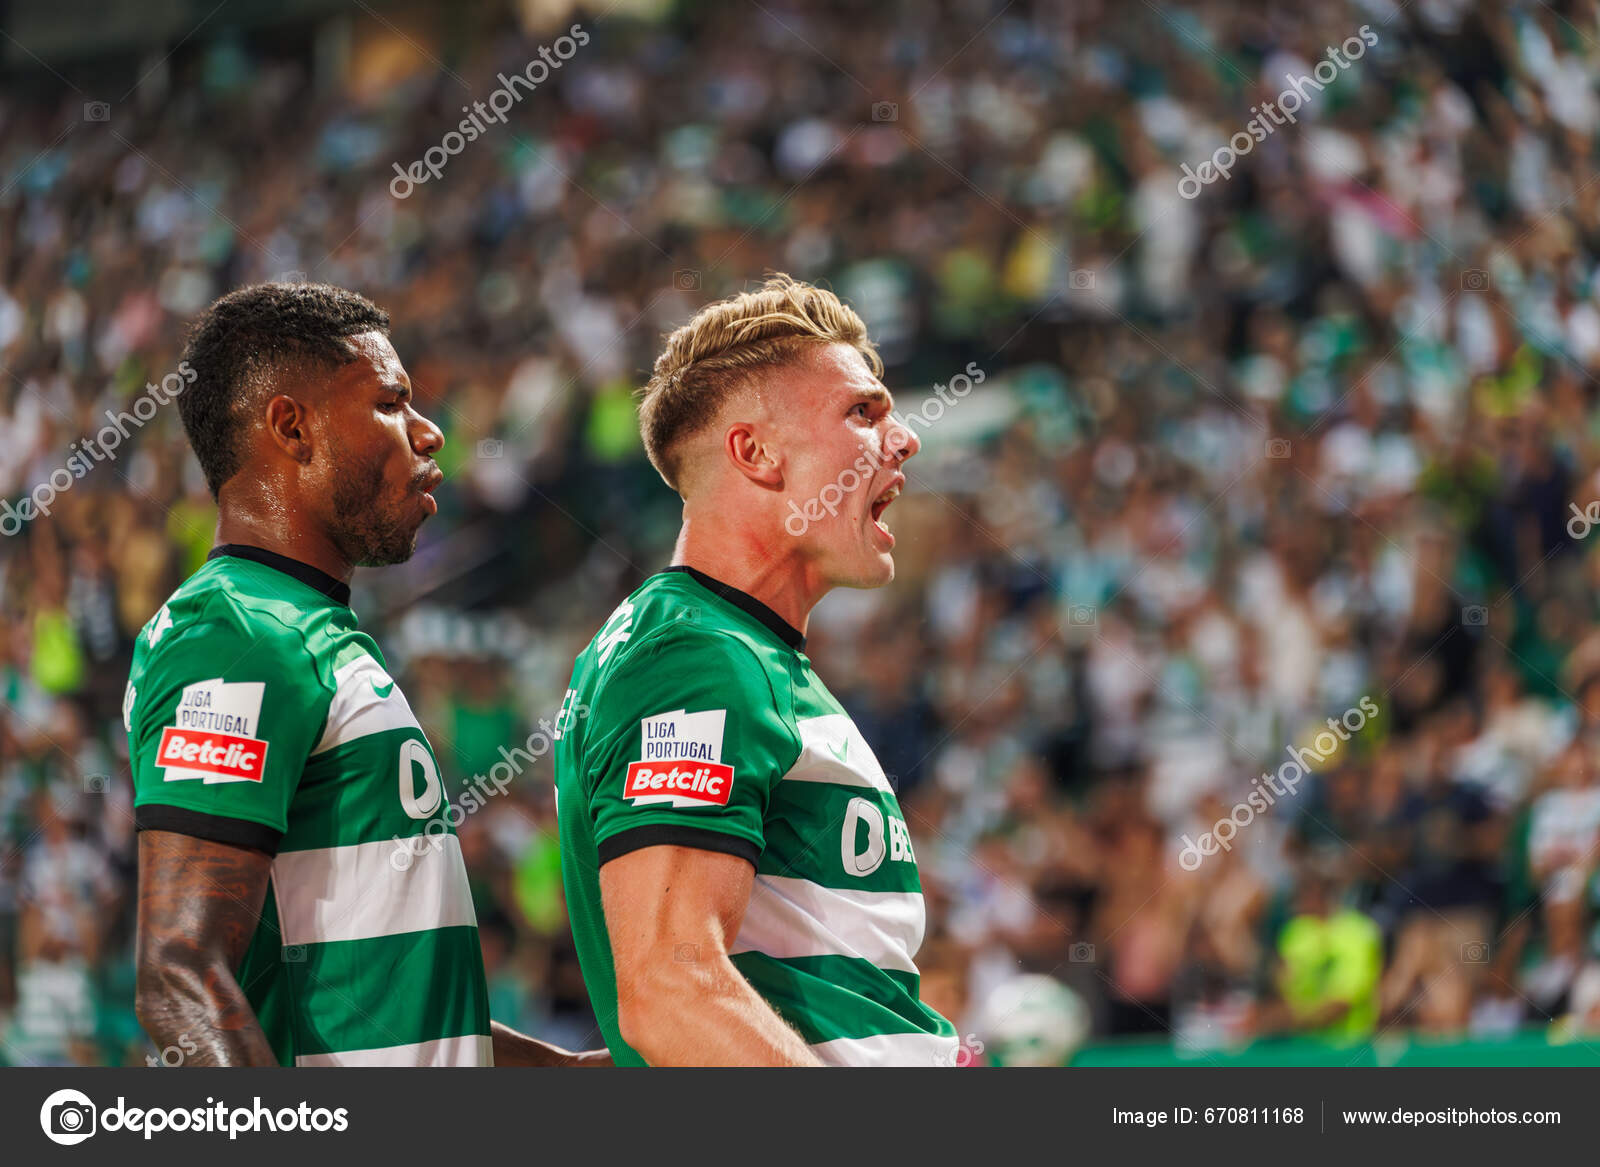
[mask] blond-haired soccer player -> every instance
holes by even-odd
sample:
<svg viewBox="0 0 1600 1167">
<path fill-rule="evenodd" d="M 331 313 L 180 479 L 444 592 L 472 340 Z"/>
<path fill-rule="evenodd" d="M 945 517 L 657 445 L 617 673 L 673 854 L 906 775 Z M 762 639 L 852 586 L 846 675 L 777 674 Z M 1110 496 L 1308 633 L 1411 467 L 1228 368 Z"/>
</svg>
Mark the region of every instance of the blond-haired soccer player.
<svg viewBox="0 0 1600 1167">
<path fill-rule="evenodd" d="M 920 1001 L 915 955 L 924 931 L 924 908 L 913 845 L 893 790 L 866 740 L 814 671 L 803 649 L 810 611 L 833 587 L 878 587 L 892 580 L 894 539 L 882 519 L 920 442 L 891 416 L 892 400 L 861 319 L 830 292 L 777 276 L 757 290 L 708 306 L 669 338 L 643 396 L 640 427 L 652 463 L 685 504 L 672 566 L 648 579 L 614 611 L 578 659 L 559 725 L 556 762 L 564 882 L 582 968 L 608 1047 L 620 1065 L 932 1065 L 953 1063 L 957 1038 L 950 1023 Z"/>
</svg>

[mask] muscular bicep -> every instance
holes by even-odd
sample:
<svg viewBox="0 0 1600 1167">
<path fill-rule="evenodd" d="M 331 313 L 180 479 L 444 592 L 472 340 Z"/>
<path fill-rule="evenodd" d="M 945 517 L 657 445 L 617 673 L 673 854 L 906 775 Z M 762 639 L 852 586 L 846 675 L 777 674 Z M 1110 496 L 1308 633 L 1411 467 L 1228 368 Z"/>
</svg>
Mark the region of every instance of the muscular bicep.
<svg viewBox="0 0 1600 1167">
<path fill-rule="evenodd" d="M 617 1029 L 622 1040 L 650 1065 L 815 1065 L 820 1063 L 803 1039 L 745 979 L 729 957 L 750 900 L 755 866 L 738 855 L 665 843 L 629 852 L 600 867 L 601 896 L 613 952 L 617 994 Z"/>
<path fill-rule="evenodd" d="M 271 857 L 259 851 L 167 831 L 147 830 L 139 834 L 138 962 L 142 974 L 153 965 L 169 965 L 178 962 L 197 967 L 218 960 L 231 972 L 237 971 L 257 927 L 270 875 Z"/>
<path fill-rule="evenodd" d="M 752 891 L 755 870 L 745 858 L 730 854 L 675 845 L 659 845 L 632 851 L 603 865 L 599 878 L 603 907 L 619 981 L 652 962 L 664 959 L 697 961 L 726 954 L 738 932 Z"/>
</svg>

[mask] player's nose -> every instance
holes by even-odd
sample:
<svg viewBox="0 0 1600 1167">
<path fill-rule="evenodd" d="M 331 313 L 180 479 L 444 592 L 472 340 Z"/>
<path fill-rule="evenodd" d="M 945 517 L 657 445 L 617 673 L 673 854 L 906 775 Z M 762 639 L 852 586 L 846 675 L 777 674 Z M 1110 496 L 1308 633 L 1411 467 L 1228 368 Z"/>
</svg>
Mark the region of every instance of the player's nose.
<svg viewBox="0 0 1600 1167">
<path fill-rule="evenodd" d="M 914 431 L 908 426 L 895 419 L 892 413 L 886 420 L 887 427 L 884 437 L 884 447 L 887 453 L 899 462 L 903 462 L 916 454 L 921 448 L 920 440 Z"/>
<path fill-rule="evenodd" d="M 413 411 L 413 418 L 410 428 L 411 443 L 415 452 L 424 456 L 431 456 L 444 446 L 444 436 L 439 427 L 422 415 Z"/>
</svg>

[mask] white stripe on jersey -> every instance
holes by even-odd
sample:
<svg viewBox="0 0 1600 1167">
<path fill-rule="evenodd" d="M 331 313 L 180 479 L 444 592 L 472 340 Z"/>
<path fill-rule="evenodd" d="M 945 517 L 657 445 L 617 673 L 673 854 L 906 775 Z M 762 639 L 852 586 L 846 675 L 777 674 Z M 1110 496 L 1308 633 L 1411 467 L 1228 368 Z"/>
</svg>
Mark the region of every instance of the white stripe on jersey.
<svg viewBox="0 0 1600 1167">
<path fill-rule="evenodd" d="M 492 1040 L 488 1035 L 466 1035 L 374 1049 L 301 1055 L 295 1058 L 296 1066 L 330 1067 L 343 1066 L 372 1067 L 485 1067 L 493 1065 Z"/>
<path fill-rule="evenodd" d="M 279 853 L 272 864 L 272 878 L 284 946 L 360 939 L 477 923 L 458 838 L 451 833 L 431 837 L 420 836 L 398 843 L 388 839 L 346 846 Z M 396 864 L 409 863 L 403 871 Z"/>
<path fill-rule="evenodd" d="M 355 739 L 394 729 L 420 727 L 402 691 L 372 656 L 362 653 L 338 668 L 334 674 L 336 690 L 329 707 L 325 729 L 321 738 L 311 752 L 313 756 Z"/>
<path fill-rule="evenodd" d="M 784 780 L 830 783 L 876 789 L 892 793 L 892 788 L 873 752 L 850 717 L 843 714 L 832 714 L 811 718 L 798 719 L 795 724 L 801 740 L 802 752 L 785 776 Z"/>
<path fill-rule="evenodd" d="M 916 974 L 913 958 L 921 945 L 925 926 L 925 905 L 920 893 L 830 889 L 804 879 L 757 875 L 739 932 L 730 952 L 756 951 L 778 959 L 818 956 L 859 957 L 880 968 Z"/>
<path fill-rule="evenodd" d="M 842 1038 L 816 1044 L 810 1047 L 827 1066 L 901 1066 L 952 1067 L 958 1064 L 958 1038 L 954 1036 L 943 1037 L 922 1033 L 879 1034 L 860 1038 Z"/>
</svg>

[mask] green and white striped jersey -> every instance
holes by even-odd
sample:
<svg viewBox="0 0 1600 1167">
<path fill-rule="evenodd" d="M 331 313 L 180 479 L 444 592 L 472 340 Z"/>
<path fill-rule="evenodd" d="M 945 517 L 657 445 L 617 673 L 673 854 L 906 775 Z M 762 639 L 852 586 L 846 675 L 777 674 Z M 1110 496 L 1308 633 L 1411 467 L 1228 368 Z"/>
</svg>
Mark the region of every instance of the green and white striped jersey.
<svg viewBox="0 0 1600 1167">
<path fill-rule="evenodd" d="M 675 844 L 740 855 L 756 866 L 754 888 L 731 953 L 736 967 L 827 1063 L 846 1065 L 954 1065 L 956 1035 L 950 1023 L 920 1001 L 915 957 L 926 923 L 917 866 L 908 831 L 890 783 L 857 727 L 811 669 L 800 634 L 757 600 L 689 568 L 673 568 L 652 577 L 619 606 L 579 658 L 558 726 L 555 759 L 564 882 L 580 963 L 607 1044 L 617 1064 L 645 1064 L 618 1033 L 615 971 L 599 892 L 599 866 L 640 847 Z"/>
<path fill-rule="evenodd" d="M 252 547 L 225 546 L 179 588 L 138 635 L 124 707 L 134 781 L 136 825 L 260 849 L 274 856 L 266 906 L 237 977 L 283 1065 L 488 1065 L 492 1060 L 485 975 L 466 872 L 433 751 L 373 640 L 358 630 L 346 585 L 305 564 Z"/>
</svg>

